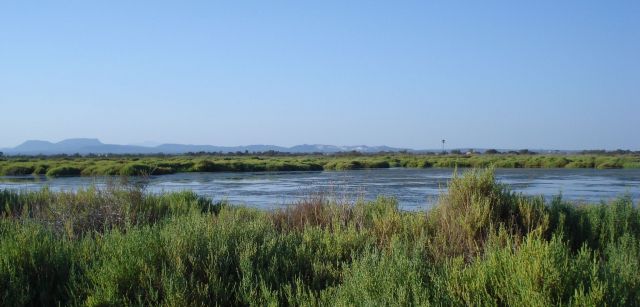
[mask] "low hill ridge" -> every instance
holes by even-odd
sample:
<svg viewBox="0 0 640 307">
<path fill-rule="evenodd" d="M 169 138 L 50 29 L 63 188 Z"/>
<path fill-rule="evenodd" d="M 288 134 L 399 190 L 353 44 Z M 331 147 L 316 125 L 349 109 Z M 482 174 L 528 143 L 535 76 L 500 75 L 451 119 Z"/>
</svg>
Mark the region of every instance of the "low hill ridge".
<svg viewBox="0 0 640 307">
<path fill-rule="evenodd" d="M 114 144 L 106 144 L 95 138 L 74 138 L 70 139 L 66 139 L 56 143 L 40 140 L 29 140 L 13 148 L 8 148 L 0 149 L 4 153 L 10 155 L 32 155 L 77 154 L 151 154 L 156 153 L 175 154 L 179 154 L 191 152 L 221 152 L 225 153 L 232 152 L 258 152 L 273 151 L 297 153 L 330 153 L 352 151 L 357 151 L 365 153 L 385 151 L 396 151 L 409 150 L 402 148 L 396 148 L 385 146 L 368 146 L 364 145 L 352 146 L 341 146 L 317 144 L 305 144 L 288 147 L 261 144 L 241 146 L 190 145 L 188 144 L 163 144 L 156 146 L 122 145 Z"/>
</svg>

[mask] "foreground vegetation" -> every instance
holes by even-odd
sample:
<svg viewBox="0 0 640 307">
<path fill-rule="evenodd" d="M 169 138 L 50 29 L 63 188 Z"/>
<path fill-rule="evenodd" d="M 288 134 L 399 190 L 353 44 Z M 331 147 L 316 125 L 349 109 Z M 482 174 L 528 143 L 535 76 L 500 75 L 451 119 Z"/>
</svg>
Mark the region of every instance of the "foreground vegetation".
<svg viewBox="0 0 640 307">
<path fill-rule="evenodd" d="M 18 175 L 77 176 L 122 175 L 158 175 L 185 172 L 208 172 L 285 171 L 353 170 L 358 169 L 400 167 L 417 168 L 442 167 L 470 167 L 475 168 L 492 166 L 500 168 L 595 168 L 599 169 L 618 168 L 640 168 L 640 154 L 593 154 L 571 155 L 537 155 L 527 151 L 525 154 L 474 154 L 422 155 L 397 153 L 393 154 L 358 155 L 285 155 L 281 156 L 244 154 L 240 155 L 133 156 L 93 157 L 72 156 L 58 157 L 10 157 L 0 160 L 0 175 L 11 176 Z"/>
<path fill-rule="evenodd" d="M 79 305 L 102 306 L 140 305 L 362 305 L 640 305 L 640 213 L 629 198 L 621 198 L 608 204 L 576 206 L 557 198 L 547 203 L 540 197 L 522 196 L 495 182 L 493 171 L 471 171 L 453 179 L 435 207 L 427 212 L 406 212 L 399 210 L 395 200 L 381 197 L 374 201 L 360 201 L 350 204 L 329 203 L 320 198 L 307 200 L 282 210 L 264 211 L 212 202 L 188 192 L 153 195 L 144 193 L 141 187 L 115 185 L 103 190 L 92 189 L 71 193 L 43 190 L 36 192 L 0 191 L 0 302 L 4 305 Z"/>
</svg>

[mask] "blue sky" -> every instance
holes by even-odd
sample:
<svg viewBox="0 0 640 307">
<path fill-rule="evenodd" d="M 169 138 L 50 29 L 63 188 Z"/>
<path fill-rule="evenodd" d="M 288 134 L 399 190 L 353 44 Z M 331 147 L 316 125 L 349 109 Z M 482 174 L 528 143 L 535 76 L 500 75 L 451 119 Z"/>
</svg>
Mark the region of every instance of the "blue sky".
<svg viewBox="0 0 640 307">
<path fill-rule="evenodd" d="M 260 1 L 172 1 L 4 1 L 0 3 L 0 147 L 14 146 L 27 139 L 59 140 L 74 137 L 96 137 L 105 142 L 127 144 L 147 141 L 223 145 L 268 144 L 289 146 L 302 143 L 387 145 L 416 148 L 438 148 L 443 137 L 451 147 L 538 148 L 578 149 L 591 148 L 640 148 L 638 120 L 640 116 L 640 1 Z"/>
</svg>

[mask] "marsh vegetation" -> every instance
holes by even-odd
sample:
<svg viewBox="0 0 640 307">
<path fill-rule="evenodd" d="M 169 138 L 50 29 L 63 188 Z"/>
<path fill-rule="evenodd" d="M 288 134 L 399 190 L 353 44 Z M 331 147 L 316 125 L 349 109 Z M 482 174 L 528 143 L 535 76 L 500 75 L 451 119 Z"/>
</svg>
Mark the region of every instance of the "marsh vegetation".
<svg viewBox="0 0 640 307">
<path fill-rule="evenodd" d="M 640 154 L 600 154 L 596 153 L 575 155 L 540 155 L 527 151 L 499 154 L 488 151 L 488 154 L 458 154 L 436 155 L 396 153 L 392 154 L 373 154 L 365 155 L 356 153 L 327 155 L 256 155 L 250 154 L 218 155 L 206 154 L 175 156 L 113 156 L 11 157 L 0 159 L 0 175 L 8 176 L 23 175 L 43 175 L 55 177 L 70 176 L 158 175 L 187 172 L 242 172 L 347 170 L 398 167 L 417 168 L 438 167 L 442 168 L 463 167 L 477 168 L 493 166 L 499 168 L 591 168 L 600 169 L 623 168 L 640 168 Z"/>
<path fill-rule="evenodd" d="M 59 304 L 105 306 L 136 305 L 362 305 L 640 305 L 640 213 L 629 198 L 623 197 L 608 204 L 576 205 L 564 201 L 559 197 L 546 201 L 540 197 L 517 194 L 495 180 L 493 171 L 476 171 L 454 177 L 434 208 L 425 212 L 400 211 L 395 199 L 380 197 L 374 201 L 330 202 L 321 197 L 309 198 L 282 210 L 263 211 L 220 203 L 186 192 L 155 195 L 146 193 L 143 186 L 115 183 L 104 189 L 91 188 L 73 193 L 44 190 L 33 192 L 0 191 L 0 298 L 4 305 L 54 305 Z"/>
</svg>

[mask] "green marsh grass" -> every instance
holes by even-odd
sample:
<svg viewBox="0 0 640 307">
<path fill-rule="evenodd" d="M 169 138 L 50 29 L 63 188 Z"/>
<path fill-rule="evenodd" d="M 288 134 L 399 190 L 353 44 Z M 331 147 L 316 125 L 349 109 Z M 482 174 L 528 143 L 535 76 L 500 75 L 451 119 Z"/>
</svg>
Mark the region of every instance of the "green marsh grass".
<svg viewBox="0 0 640 307">
<path fill-rule="evenodd" d="M 250 172 L 273 171 L 293 171 L 350 170 L 397 167 L 420 168 L 438 167 L 443 168 L 483 168 L 487 167 L 506 168 L 593 168 L 600 169 L 623 168 L 640 168 L 640 155 L 634 154 L 604 155 L 585 154 L 579 155 L 548 155 L 514 154 L 431 155 L 392 153 L 383 154 L 357 155 L 305 155 L 263 156 L 241 155 L 148 156 L 76 157 L 8 157 L 0 161 L 0 175 L 9 176 L 36 174 L 54 177 L 63 176 L 80 176 L 123 175 L 127 176 L 150 175 L 158 175 L 188 172 Z"/>
</svg>

